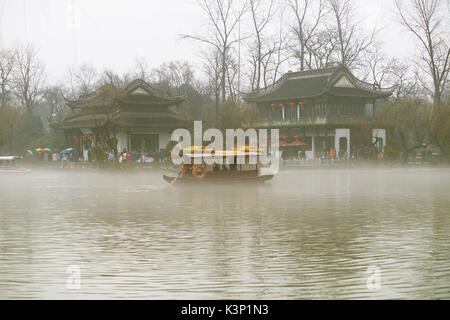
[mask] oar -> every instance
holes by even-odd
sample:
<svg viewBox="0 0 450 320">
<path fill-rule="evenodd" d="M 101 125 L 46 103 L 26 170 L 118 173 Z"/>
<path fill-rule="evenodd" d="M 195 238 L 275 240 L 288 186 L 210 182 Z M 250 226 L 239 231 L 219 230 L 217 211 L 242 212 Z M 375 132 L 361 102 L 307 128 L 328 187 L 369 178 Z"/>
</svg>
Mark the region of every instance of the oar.
<svg viewBox="0 0 450 320">
<path fill-rule="evenodd" d="M 170 184 L 171 185 L 177 180 L 180 175 L 181 172 L 178 172 L 175 178 Z"/>
</svg>

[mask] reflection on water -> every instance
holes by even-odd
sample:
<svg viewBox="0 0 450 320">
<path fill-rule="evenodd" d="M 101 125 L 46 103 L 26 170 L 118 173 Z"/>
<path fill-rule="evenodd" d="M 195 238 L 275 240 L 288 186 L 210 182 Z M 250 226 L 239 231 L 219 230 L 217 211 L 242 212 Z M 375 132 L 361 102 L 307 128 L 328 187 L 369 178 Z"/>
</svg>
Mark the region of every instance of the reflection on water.
<svg viewBox="0 0 450 320">
<path fill-rule="evenodd" d="M 36 171 L 22 175 L 5 174 L 0 177 L 0 298 L 139 298 L 162 299 L 223 299 L 410 298 L 450 298 L 450 170 L 444 169 L 312 170 L 282 171 L 268 184 L 253 185 L 170 187 L 162 180 L 160 172 L 145 172 L 138 174 L 101 173 L 89 171 Z M 81 271 L 81 289 L 67 289 L 68 266 L 79 266 Z M 368 268 L 378 268 L 380 273 L 379 289 L 367 288 Z"/>
</svg>

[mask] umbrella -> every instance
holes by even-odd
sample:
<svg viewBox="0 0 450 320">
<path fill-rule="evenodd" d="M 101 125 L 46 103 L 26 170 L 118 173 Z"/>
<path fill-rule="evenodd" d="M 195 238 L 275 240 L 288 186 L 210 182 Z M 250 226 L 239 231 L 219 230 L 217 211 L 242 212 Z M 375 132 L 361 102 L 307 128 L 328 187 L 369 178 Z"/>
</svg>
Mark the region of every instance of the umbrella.
<svg viewBox="0 0 450 320">
<path fill-rule="evenodd" d="M 298 140 L 296 140 L 291 143 L 287 145 L 291 146 L 306 146 L 306 144 Z"/>
<path fill-rule="evenodd" d="M 36 151 L 40 152 L 44 150 L 42 148 L 38 148 L 37 147 Z"/>
<path fill-rule="evenodd" d="M 53 151 L 49 148 L 45 148 L 42 150 L 49 152 Z"/>
<path fill-rule="evenodd" d="M 73 148 L 66 148 L 68 149 L 64 149 L 64 150 L 60 152 L 64 154 L 65 153 L 71 153 L 73 150 Z"/>
<path fill-rule="evenodd" d="M 29 154 L 33 156 L 33 152 L 30 150 L 26 150 Z"/>
</svg>

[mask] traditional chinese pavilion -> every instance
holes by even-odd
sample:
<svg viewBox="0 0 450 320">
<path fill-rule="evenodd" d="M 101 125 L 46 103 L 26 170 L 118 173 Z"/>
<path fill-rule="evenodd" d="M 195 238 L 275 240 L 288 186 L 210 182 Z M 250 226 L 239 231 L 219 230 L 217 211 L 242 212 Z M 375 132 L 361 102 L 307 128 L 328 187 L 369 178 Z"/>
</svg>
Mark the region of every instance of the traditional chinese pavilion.
<svg viewBox="0 0 450 320">
<path fill-rule="evenodd" d="M 113 145 L 119 152 L 123 150 L 150 153 L 155 153 L 165 148 L 170 139 L 171 132 L 177 128 L 189 126 L 189 120 L 177 111 L 177 107 L 185 100 L 186 96 L 170 96 L 157 90 L 143 80 L 138 79 L 131 82 L 125 87 L 119 87 L 108 85 L 101 86 L 90 94 L 84 95 L 77 100 L 66 100 L 66 104 L 71 108 L 72 115 L 64 119 L 61 124 L 51 124 L 57 128 L 63 129 L 66 136 L 67 144 L 72 146 L 81 156 L 94 146 L 109 141 L 108 146 Z"/>
<path fill-rule="evenodd" d="M 361 146 L 362 127 L 371 124 L 376 110 L 385 103 L 388 97 L 392 94 L 393 88 L 374 89 L 373 85 L 359 80 L 344 66 L 336 66 L 338 67 L 297 72 L 288 72 L 270 87 L 246 95 L 244 100 L 257 105 L 258 119 L 254 126 L 260 128 L 279 128 L 281 137 L 280 147 L 298 145 L 300 149 L 305 151 L 306 158 L 313 159 L 323 152 L 328 152 L 332 148 L 336 150 L 336 155 L 342 157 L 350 157 L 352 147 Z M 377 141 L 380 152 L 384 147 L 386 142 L 386 128 L 373 128 L 369 129 L 372 136 L 372 141 Z M 303 142 L 306 146 L 302 146 L 297 141 Z"/>
</svg>

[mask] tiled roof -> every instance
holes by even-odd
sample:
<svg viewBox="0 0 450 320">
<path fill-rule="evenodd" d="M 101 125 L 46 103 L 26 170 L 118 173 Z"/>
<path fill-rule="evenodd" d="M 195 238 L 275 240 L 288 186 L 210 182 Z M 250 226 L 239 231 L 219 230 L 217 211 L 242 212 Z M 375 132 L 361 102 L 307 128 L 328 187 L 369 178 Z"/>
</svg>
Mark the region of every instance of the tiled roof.
<svg viewBox="0 0 450 320">
<path fill-rule="evenodd" d="M 92 128 L 104 126 L 108 122 L 117 126 L 132 127 L 171 127 L 183 125 L 189 120 L 177 112 L 169 110 L 165 112 L 143 112 L 132 112 L 124 110 L 118 110 L 115 112 L 109 113 L 79 113 L 67 118 L 60 124 L 51 124 L 53 127 L 63 129 Z"/>
<path fill-rule="evenodd" d="M 370 84 L 365 83 L 355 78 L 348 69 L 342 66 L 337 67 L 297 72 L 288 72 L 270 87 L 264 89 L 259 92 L 254 92 L 245 96 L 243 99 L 249 102 L 273 102 L 290 100 L 295 99 L 313 98 L 328 94 L 339 96 L 378 97 L 384 97 L 389 96 L 392 92 L 391 90 L 375 91 Z M 354 87 L 336 87 L 332 86 L 345 74 Z"/>
<path fill-rule="evenodd" d="M 143 105 L 143 104 L 164 106 L 177 105 L 185 100 L 187 96 L 170 96 L 156 89 L 142 79 L 136 79 L 131 82 L 125 87 L 121 87 L 110 85 L 104 85 L 99 87 L 91 93 L 80 96 L 78 100 L 66 100 L 67 105 L 73 109 L 95 107 L 110 105 L 116 101 L 124 103 L 138 104 Z"/>
</svg>

